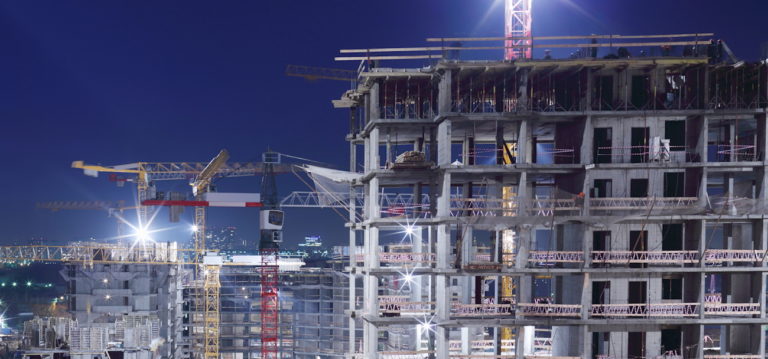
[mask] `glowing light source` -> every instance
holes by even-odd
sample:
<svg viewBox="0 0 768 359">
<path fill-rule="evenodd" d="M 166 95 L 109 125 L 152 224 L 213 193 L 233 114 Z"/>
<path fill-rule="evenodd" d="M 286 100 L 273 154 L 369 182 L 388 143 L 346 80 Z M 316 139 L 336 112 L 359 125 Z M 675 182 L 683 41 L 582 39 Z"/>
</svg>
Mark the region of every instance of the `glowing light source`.
<svg viewBox="0 0 768 359">
<path fill-rule="evenodd" d="M 105 300 L 110 300 L 111 299 L 111 295 L 105 295 Z"/>
<path fill-rule="evenodd" d="M 430 317 L 429 318 L 425 315 L 423 319 L 417 319 L 418 323 L 416 327 L 417 335 L 421 336 L 422 335 L 426 333 L 428 333 L 435 330 L 435 325 L 433 322 L 434 316 Z"/>
<path fill-rule="evenodd" d="M 193 225 L 190 226 L 190 231 L 192 232 L 196 232 L 200 229 L 199 228 L 198 226 L 193 224 Z"/>
<path fill-rule="evenodd" d="M 27 287 L 29 287 L 33 284 L 32 283 L 31 281 L 27 281 L 26 284 Z"/>
<path fill-rule="evenodd" d="M 137 227 L 135 230 L 135 237 L 137 241 L 142 242 L 152 241 L 152 239 L 150 235 L 150 231 L 145 227 L 141 226 L 143 227 Z"/>
<path fill-rule="evenodd" d="M 415 276 L 413 274 L 415 269 L 410 271 L 410 273 L 406 268 L 405 272 L 399 272 L 400 275 L 402 280 L 399 290 L 403 290 L 405 287 L 412 288 L 412 287 L 415 283 L 414 278 L 415 280 Z"/>
<path fill-rule="evenodd" d="M 107 284 L 109 282 L 107 278 L 105 278 L 101 281 L 105 284 Z"/>
</svg>

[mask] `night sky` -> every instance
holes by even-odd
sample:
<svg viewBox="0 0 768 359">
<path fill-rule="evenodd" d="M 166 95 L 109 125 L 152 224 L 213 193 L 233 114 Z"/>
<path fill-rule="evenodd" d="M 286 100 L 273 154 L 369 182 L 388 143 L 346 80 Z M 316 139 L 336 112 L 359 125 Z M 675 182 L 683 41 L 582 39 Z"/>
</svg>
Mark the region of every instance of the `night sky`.
<svg viewBox="0 0 768 359">
<path fill-rule="evenodd" d="M 130 184 L 120 189 L 103 177 L 93 179 L 69 167 L 72 160 L 111 165 L 143 161 L 207 161 L 223 148 L 229 149 L 233 161 L 258 161 L 266 147 L 288 154 L 330 163 L 339 168 L 347 167 L 347 112 L 333 109 L 330 102 L 350 86 L 342 82 L 311 82 L 283 75 L 286 64 L 355 68 L 357 63 L 337 63 L 332 60 L 340 48 L 423 46 L 425 37 L 456 36 L 502 36 L 504 6 L 491 0 L 279 1 L 95 1 L 27 0 L 0 2 L 0 150 L 2 154 L 0 218 L 0 243 L 21 243 L 32 237 L 44 237 L 50 244 L 94 237 L 101 240 L 115 235 L 115 221 L 98 211 L 51 213 L 35 209 L 35 202 L 57 200 L 131 200 L 135 190 Z M 534 0 L 534 35 L 641 34 L 712 32 L 727 42 L 739 58 L 757 60 L 761 42 L 768 41 L 764 26 L 768 0 L 735 0 L 727 2 L 707 0 Z M 342 220 L 330 210 L 288 209 L 284 236 L 289 245 L 308 235 L 321 235 L 328 244 L 342 244 L 347 240 Z M 245 237 L 256 239 L 258 229 L 256 209 L 210 209 L 209 226 L 235 225 Z M 260 178 L 222 179 L 217 186 L 223 192 L 258 192 Z M 187 224 L 167 224 L 165 209 L 155 225 L 174 228 L 158 235 L 158 240 L 188 239 Z M 290 174 L 280 176 L 280 194 L 307 188 Z M 162 189 L 188 190 L 185 182 L 164 183 Z M 192 210 L 183 217 L 190 222 Z M 409 67 L 425 65 L 417 61 Z"/>
</svg>

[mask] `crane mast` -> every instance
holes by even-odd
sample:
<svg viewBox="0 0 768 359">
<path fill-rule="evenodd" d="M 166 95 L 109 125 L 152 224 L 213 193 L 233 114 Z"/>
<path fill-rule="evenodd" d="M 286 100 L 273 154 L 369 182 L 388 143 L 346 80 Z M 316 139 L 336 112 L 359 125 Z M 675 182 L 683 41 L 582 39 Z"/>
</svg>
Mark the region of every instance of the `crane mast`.
<svg viewBox="0 0 768 359">
<path fill-rule="evenodd" d="M 505 0 L 505 60 L 528 59 L 532 57 L 532 0 Z"/>
<path fill-rule="evenodd" d="M 262 260 L 261 271 L 261 359 L 277 359 L 279 355 L 279 301 L 278 292 L 279 270 L 278 264 L 279 246 L 282 241 L 283 212 L 279 210 L 279 206 L 274 166 L 280 164 L 280 154 L 268 151 L 263 154 L 263 164 L 261 190 L 261 199 L 263 207 L 260 213 L 260 235 L 259 248 Z"/>
</svg>

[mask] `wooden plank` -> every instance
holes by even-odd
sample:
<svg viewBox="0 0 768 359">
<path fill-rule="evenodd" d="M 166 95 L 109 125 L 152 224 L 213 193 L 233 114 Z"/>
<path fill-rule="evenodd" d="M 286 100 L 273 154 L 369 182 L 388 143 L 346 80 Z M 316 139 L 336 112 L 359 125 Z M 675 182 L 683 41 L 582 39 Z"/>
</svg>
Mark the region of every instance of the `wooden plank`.
<svg viewBox="0 0 768 359">
<path fill-rule="evenodd" d="M 594 39 L 617 39 L 670 38 L 701 37 L 710 37 L 716 35 L 713 33 L 693 33 L 689 34 L 671 34 L 649 35 L 594 35 L 572 36 L 542 36 L 532 37 L 533 41 L 558 40 Z M 493 41 L 516 40 L 524 40 L 528 38 L 524 37 L 452 37 L 450 38 L 426 38 L 427 42 L 460 41 Z"/>
<path fill-rule="evenodd" d="M 537 48 L 588 48 L 611 47 L 633 47 L 656 46 L 672 46 L 707 45 L 711 43 L 708 41 L 666 41 L 664 42 L 651 42 L 605 43 L 557 44 L 543 44 L 525 45 L 503 46 L 485 46 L 463 47 L 439 47 L 385 48 L 359 49 L 341 49 L 339 53 L 371 53 L 394 52 L 417 52 L 421 51 L 426 52 L 457 50 L 498 50 L 512 48 L 526 48 L 530 47 Z"/>
<path fill-rule="evenodd" d="M 423 59 L 440 59 L 443 57 L 440 55 L 413 55 L 411 56 L 369 56 L 347 57 L 335 57 L 334 60 L 337 61 L 349 61 L 372 60 L 400 60 Z"/>
</svg>

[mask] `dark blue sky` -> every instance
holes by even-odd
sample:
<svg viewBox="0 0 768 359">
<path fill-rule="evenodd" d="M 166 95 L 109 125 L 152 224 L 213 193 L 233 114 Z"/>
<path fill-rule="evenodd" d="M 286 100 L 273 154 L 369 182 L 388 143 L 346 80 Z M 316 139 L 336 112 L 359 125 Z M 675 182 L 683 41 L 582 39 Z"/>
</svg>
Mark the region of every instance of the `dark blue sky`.
<svg viewBox="0 0 768 359">
<path fill-rule="evenodd" d="M 228 148 L 234 160 L 257 160 L 267 146 L 281 152 L 346 166 L 347 113 L 333 109 L 329 101 L 347 89 L 345 83 L 305 81 L 283 76 L 286 64 L 355 68 L 353 63 L 333 63 L 339 48 L 421 46 L 427 36 L 500 36 L 503 28 L 503 10 L 491 0 L 283 1 L 23 1 L 0 2 L 0 151 L 4 160 L 1 179 L 3 199 L 0 205 L 0 240 L 6 243 L 40 235 L 54 241 L 114 236 L 114 222 L 99 212 L 48 213 L 35 209 L 35 202 L 52 200 L 131 199 L 132 187 L 118 188 L 104 178 L 94 179 L 68 167 L 73 160 L 116 165 L 138 161 L 208 161 L 220 148 Z M 707 0 L 535 0 L 534 35 L 631 34 L 715 32 L 742 58 L 757 59 L 761 42 L 768 40 L 762 25 L 768 8 L 765 0 L 735 0 L 727 2 Z M 319 234 L 332 244 L 346 241 L 341 219 L 328 210 L 288 210 L 286 237 L 291 243 L 306 235 Z M 218 209 L 210 210 L 210 225 L 235 225 L 255 239 L 257 227 L 256 210 Z M 219 182 L 220 191 L 258 191 L 258 178 Z M 304 189 L 291 175 L 282 176 L 281 193 Z M 183 230 L 168 233 L 186 236 Z"/>
</svg>

